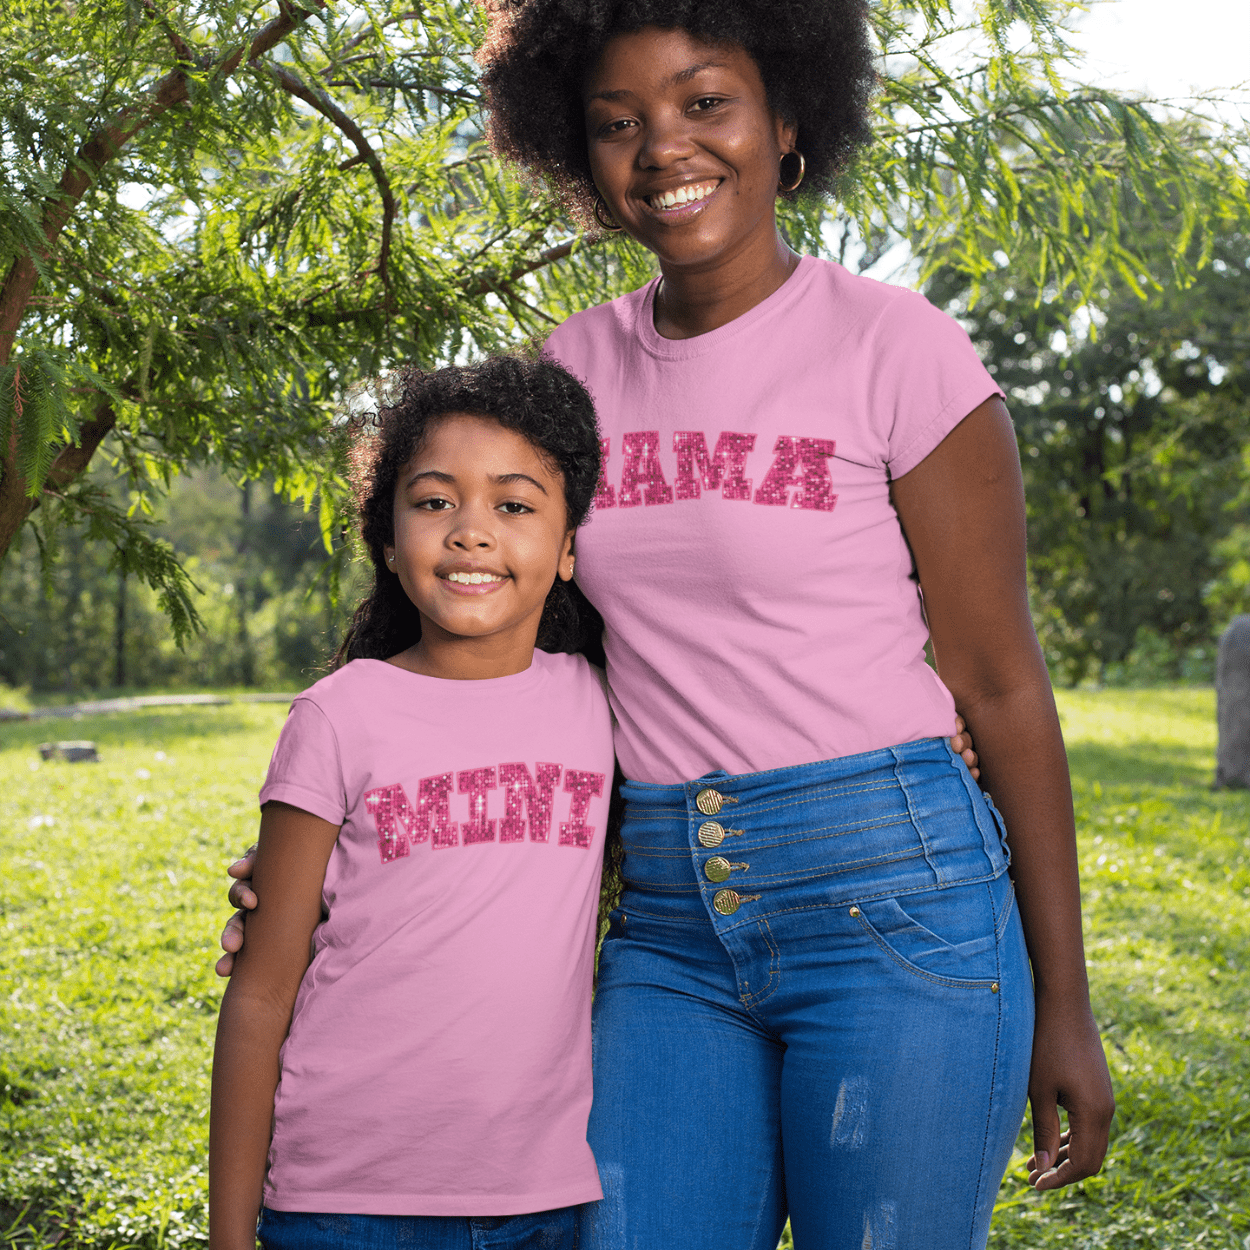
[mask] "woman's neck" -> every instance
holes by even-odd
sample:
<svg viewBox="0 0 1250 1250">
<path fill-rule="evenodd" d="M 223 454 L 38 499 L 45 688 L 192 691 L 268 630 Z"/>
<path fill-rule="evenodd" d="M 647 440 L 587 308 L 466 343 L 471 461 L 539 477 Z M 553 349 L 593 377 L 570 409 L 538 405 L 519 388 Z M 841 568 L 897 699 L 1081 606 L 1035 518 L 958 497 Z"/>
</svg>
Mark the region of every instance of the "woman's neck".
<svg viewBox="0 0 1250 1250">
<path fill-rule="evenodd" d="M 662 337 L 675 340 L 687 339 L 710 332 L 742 316 L 781 287 L 798 266 L 800 256 L 791 250 L 778 233 L 770 249 L 759 249 L 703 266 L 680 267 L 667 265 L 661 260 L 662 281 L 656 295 L 653 316 L 656 332 Z"/>
</svg>

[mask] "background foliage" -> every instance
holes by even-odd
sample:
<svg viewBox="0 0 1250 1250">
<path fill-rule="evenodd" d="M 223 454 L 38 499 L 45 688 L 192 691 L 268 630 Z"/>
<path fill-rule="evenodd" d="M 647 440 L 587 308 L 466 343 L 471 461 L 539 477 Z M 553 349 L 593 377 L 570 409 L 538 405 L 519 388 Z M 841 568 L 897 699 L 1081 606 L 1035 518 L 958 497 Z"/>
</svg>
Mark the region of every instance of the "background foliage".
<svg viewBox="0 0 1250 1250">
<path fill-rule="evenodd" d="M 241 0 L 13 0 L 0 15 L 0 46 L 9 69 L 0 84 L 0 547 L 5 603 L 30 603 L 31 559 L 81 549 L 84 582 L 100 562 L 149 586 L 179 637 L 187 637 L 200 610 L 221 616 L 198 597 L 166 531 L 151 524 L 178 475 L 212 465 L 238 486 L 250 480 L 314 509 L 327 551 L 338 543 L 344 500 L 331 416 L 353 383 L 401 360 L 435 364 L 539 337 L 569 312 L 620 293 L 650 275 L 650 258 L 629 245 L 580 238 L 551 203 L 495 165 L 484 147 L 472 55 L 484 18 L 472 0 L 244 5 Z M 796 246 L 866 263 L 901 245 L 965 304 L 1006 298 L 1021 324 L 1037 323 L 1029 302 L 1046 308 L 1025 373 L 1069 363 L 1050 344 L 1078 307 L 1096 322 L 1108 300 L 1126 312 L 1140 293 L 1167 302 L 1216 259 L 1245 271 L 1245 138 L 1200 119 L 1066 82 L 1068 0 L 878 0 L 871 13 L 883 54 L 876 143 L 846 186 L 842 206 L 788 210 L 785 224 Z M 1176 630 L 1133 609 L 1115 624 L 1075 581 L 1039 569 L 1039 597 L 1057 664 L 1072 675 L 1123 662 L 1123 642 L 1145 623 L 1170 646 Z M 1070 572 L 1107 540 L 1095 524 L 1088 537 L 1066 531 L 1057 558 Z M 1237 536 L 1212 527 L 1201 536 L 1234 543 L 1202 573 L 1241 567 Z M 15 609 L 14 626 L 73 614 L 67 585 L 56 609 Z M 1059 418 L 1053 413 L 1021 431 L 1046 441 Z M 75 661 L 102 681 L 111 666 Z M 182 680 L 204 669 L 198 659 L 181 667 Z M 1054 463 L 1066 437 L 1045 444 Z"/>
</svg>

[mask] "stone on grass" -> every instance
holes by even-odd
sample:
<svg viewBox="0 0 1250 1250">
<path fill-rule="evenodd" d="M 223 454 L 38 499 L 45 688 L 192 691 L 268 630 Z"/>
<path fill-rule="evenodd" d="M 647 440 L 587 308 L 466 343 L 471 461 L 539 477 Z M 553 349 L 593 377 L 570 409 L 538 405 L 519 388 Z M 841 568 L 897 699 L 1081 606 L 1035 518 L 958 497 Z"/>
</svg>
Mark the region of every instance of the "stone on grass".
<svg viewBox="0 0 1250 1250">
<path fill-rule="evenodd" d="M 40 744 L 38 748 L 41 758 L 45 760 L 60 759 L 70 762 L 98 762 L 99 756 L 95 742 L 79 740 Z"/>
</svg>

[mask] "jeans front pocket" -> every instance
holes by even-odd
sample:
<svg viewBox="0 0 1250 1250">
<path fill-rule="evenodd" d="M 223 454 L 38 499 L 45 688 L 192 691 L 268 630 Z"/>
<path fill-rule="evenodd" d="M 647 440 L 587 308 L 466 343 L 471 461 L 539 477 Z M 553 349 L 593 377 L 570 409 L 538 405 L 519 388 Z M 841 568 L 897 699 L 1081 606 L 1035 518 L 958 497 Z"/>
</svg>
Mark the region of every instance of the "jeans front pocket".
<svg viewBox="0 0 1250 1250">
<path fill-rule="evenodd" d="M 1003 894 L 1009 903 L 1011 885 L 1005 873 L 997 880 L 866 901 L 856 905 L 857 920 L 878 946 L 900 967 L 932 982 L 958 987 L 987 987 L 996 983 L 999 975 L 998 943 L 1001 911 L 995 895 Z"/>
</svg>

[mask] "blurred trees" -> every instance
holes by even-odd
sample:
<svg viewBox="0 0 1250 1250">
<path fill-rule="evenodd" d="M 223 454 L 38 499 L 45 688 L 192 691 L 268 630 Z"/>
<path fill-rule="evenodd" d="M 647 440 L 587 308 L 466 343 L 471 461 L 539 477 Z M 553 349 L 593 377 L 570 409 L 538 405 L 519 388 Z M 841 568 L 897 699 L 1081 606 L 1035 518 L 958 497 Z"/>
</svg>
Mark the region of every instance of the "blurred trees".
<svg viewBox="0 0 1250 1250">
<path fill-rule="evenodd" d="M 317 516 L 275 494 L 267 481 L 250 482 L 245 492 L 208 467 L 176 478 L 165 505 L 166 519 L 153 527 L 154 536 L 168 543 L 195 583 L 202 627 L 179 649 L 153 591 L 140 580 L 109 568 L 108 549 L 90 541 L 83 526 L 64 526 L 58 533 L 59 551 L 44 569 L 33 529 L 20 536 L 9 556 L 8 574 L 0 586 L 0 684 L 64 692 L 112 686 L 258 686 L 273 690 L 299 690 L 319 674 L 343 634 L 355 595 L 352 566 L 337 605 L 329 594 L 331 561 L 322 544 Z M 124 604 L 124 628 L 119 630 L 119 604 Z"/>
<path fill-rule="evenodd" d="M 1028 493 L 1030 556 L 1035 612 L 1049 664 L 1060 679 L 1123 677 L 1126 666 L 1152 671 L 1155 678 L 1207 675 L 1214 657 L 1213 638 L 1235 612 L 1250 610 L 1246 506 L 1250 499 L 1250 208 L 1242 224 L 1212 241 L 1210 261 L 1188 286 L 1163 285 L 1141 299 L 1131 282 L 1112 274 L 1089 296 L 1057 284 L 1039 289 L 1025 263 L 1004 264 L 982 280 L 979 300 L 969 312 L 967 281 L 948 271 L 931 282 L 930 296 L 962 312 L 985 358 L 1006 392 L 1019 437 Z M 1169 242 L 1143 228 L 1143 240 L 1162 251 Z"/>
</svg>

